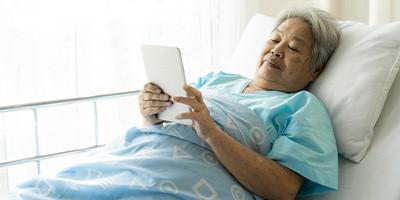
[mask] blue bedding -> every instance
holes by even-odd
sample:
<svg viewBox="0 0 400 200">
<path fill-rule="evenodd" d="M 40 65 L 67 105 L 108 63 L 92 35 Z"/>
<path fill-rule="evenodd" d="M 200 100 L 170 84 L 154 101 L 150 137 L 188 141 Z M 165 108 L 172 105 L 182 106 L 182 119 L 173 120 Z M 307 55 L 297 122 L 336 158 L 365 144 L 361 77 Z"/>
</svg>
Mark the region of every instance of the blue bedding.
<svg viewBox="0 0 400 200">
<path fill-rule="evenodd" d="M 233 177 L 218 161 L 209 146 L 199 138 L 191 126 L 172 123 L 164 123 L 159 125 L 139 128 L 132 128 L 123 137 L 108 145 L 102 150 L 87 158 L 81 163 L 68 167 L 51 177 L 43 177 L 39 176 L 21 184 L 14 191 L 15 199 L 138 199 L 142 200 L 151 199 L 254 199 L 258 198 L 239 184 Z M 261 122 L 251 110 L 233 100 L 207 90 L 202 90 L 203 96 L 212 117 L 219 127 L 246 146 L 263 155 L 267 155 L 271 147 L 270 142 Z"/>
</svg>

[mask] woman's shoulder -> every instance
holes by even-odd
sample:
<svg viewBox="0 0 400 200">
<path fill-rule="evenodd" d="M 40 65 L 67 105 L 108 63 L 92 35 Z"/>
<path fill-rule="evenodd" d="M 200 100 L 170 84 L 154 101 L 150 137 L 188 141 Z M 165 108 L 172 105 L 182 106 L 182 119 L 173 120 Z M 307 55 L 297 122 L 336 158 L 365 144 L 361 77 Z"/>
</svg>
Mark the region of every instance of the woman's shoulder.
<svg viewBox="0 0 400 200">
<path fill-rule="evenodd" d="M 292 94 L 295 96 L 306 98 L 308 98 L 313 100 L 317 100 L 319 101 L 317 97 L 312 93 L 306 90 L 301 90 Z"/>
<path fill-rule="evenodd" d="M 316 108 L 322 108 L 326 110 L 326 108 L 323 102 L 316 96 L 312 93 L 306 90 L 301 90 L 299 91 L 294 93 L 293 92 L 291 96 L 292 100 L 296 102 L 300 107 L 309 106 Z"/>
</svg>

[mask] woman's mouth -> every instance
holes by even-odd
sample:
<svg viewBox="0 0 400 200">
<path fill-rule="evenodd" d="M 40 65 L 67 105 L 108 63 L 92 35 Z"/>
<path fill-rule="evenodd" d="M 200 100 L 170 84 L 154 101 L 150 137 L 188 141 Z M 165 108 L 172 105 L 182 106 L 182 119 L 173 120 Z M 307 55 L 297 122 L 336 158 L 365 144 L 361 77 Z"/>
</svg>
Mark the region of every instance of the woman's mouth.
<svg viewBox="0 0 400 200">
<path fill-rule="evenodd" d="M 264 60 L 264 64 L 265 64 L 269 67 L 274 69 L 281 70 L 280 66 L 276 63 L 273 62 L 269 60 Z"/>
</svg>

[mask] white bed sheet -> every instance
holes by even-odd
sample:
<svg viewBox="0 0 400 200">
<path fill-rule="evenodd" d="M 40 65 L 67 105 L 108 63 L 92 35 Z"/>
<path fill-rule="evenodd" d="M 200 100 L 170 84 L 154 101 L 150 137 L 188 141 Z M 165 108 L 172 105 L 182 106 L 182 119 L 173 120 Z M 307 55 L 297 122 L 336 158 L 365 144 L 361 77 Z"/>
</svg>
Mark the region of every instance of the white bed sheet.
<svg viewBox="0 0 400 200">
<path fill-rule="evenodd" d="M 342 158 L 339 165 L 339 191 L 335 193 L 330 193 L 325 195 L 308 198 L 314 200 L 356 200 L 354 199 L 371 200 L 381 199 L 390 200 L 400 200 L 400 76 L 398 76 L 395 81 L 387 100 L 382 113 L 375 128 L 375 137 L 364 159 L 358 164 Z"/>
</svg>

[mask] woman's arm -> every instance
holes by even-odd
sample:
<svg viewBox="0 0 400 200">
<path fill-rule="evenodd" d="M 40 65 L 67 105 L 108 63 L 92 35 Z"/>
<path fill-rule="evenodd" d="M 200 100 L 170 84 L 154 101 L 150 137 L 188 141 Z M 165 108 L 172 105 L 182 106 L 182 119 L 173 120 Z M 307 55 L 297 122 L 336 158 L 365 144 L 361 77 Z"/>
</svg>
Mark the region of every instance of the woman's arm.
<svg viewBox="0 0 400 200">
<path fill-rule="evenodd" d="M 291 170 L 270 159 L 255 152 L 238 142 L 220 129 L 215 123 L 210 116 L 207 108 L 204 103 L 200 92 L 194 88 L 189 86 L 184 86 L 189 97 L 174 97 L 174 101 L 186 104 L 192 107 L 193 112 L 184 113 L 178 116 L 178 118 L 185 119 L 190 119 L 194 120 L 194 126 L 199 136 L 209 144 L 224 167 L 228 169 L 239 182 L 249 190 L 266 199 L 294 199 L 304 180 L 304 178 Z"/>
<path fill-rule="evenodd" d="M 266 199 L 294 199 L 303 182 L 304 178 L 291 170 L 270 159 L 255 152 L 241 144 L 218 128 L 215 130 L 209 133 L 206 142 L 211 146 L 220 162 L 232 173 L 237 180 L 249 190 Z"/>
</svg>

